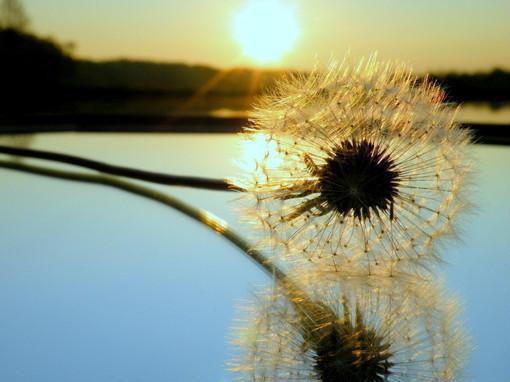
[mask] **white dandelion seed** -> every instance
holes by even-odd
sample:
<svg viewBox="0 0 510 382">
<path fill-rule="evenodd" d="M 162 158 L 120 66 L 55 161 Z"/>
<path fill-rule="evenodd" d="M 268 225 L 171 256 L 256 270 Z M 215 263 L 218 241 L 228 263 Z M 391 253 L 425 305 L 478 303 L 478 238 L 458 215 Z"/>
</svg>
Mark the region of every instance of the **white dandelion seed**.
<svg viewBox="0 0 510 382">
<path fill-rule="evenodd" d="M 430 284 L 420 284 L 412 288 L 409 283 L 398 283 L 391 288 L 378 288 L 365 281 L 359 283 L 348 281 L 339 284 L 336 279 L 334 283 L 314 282 L 309 297 L 317 304 L 304 303 L 299 292 L 289 297 L 289 290 L 276 289 L 271 294 L 259 297 L 257 304 L 250 307 L 248 323 L 237 330 L 236 344 L 239 351 L 231 369 L 237 373 L 240 381 L 262 382 L 297 381 L 320 382 L 383 382 L 420 381 L 449 382 L 461 380 L 460 374 L 469 346 L 456 317 L 456 300 L 446 297 Z"/>
<path fill-rule="evenodd" d="M 266 243 L 274 252 L 320 264 L 325 269 L 338 270 L 338 264 L 347 261 L 362 262 L 369 269 L 383 261 L 398 263 L 404 259 L 413 264 L 425 264 L 431 259 L 437 260 L 433 246 L 437 238 L 453 233 L 455 216 L 467 206 L 465 182 L 470 166 L 467 156 L 467 145 L 470 141 L 470 134 L 454 122 L 455 111 L 443 103 L 444 95 L 441 89 L 426 80 L 419 81 L 406 66 L 379 63 L 371 59 L 355 67 L 332 65 L 325 71 L 314 71 L 308 75 L 295 75 L 280 83 L 273 92 L 262 97 L 244 136 L 248 142 L 246 152 L 257 157 L 234 183 L 246 189 L 253 202 L 248 214 L 250 222 L 255 222 L 269 233 L 270 240 Z"/>
</svg>

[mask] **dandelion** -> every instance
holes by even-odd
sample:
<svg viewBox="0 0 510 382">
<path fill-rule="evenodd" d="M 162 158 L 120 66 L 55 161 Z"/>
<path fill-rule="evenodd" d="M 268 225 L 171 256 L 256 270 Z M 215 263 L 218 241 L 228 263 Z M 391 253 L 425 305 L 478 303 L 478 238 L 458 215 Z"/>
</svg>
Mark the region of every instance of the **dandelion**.
<svg viewBox="0 0 510 382">
<path fill-rule="evenodd" d="M 361 262 L 369 269 L 383 261 L 397 263 L 405 259 L 414 264 L 425 264 L 427 259 L 436 259 L 436 252 L 433 248 L 436 238 L 456 233 L 453 224 L 457 215 L 467 205 L 464 186 L 469 167 L 466 154 L 470 136 L 454 122 L 455 111 L 443 103 L 444 95 L 440 88 L 427 80 L 419 81 L 406 66 L 379 63 L 372 59 L 355 67 L 333 64 L 325 71 L 316 70 L 307 75 L 294 75 L 278 84 L 273 92 L 262 97 L 244 134 L 249 153 L 258 153 L 257 158 L 245 162 L 243 175 L 234 181 L 251 195 L 250 222 L 255 222 L 269 233 L 269 245 L 279 253 L 294 256 L 338 270 L 338 264 L 344 260 Z"/>
<path fill-rule="evenodd" d="M 456 303 L 454 299 L 445 297 L 430 284 L 421 284 L 415 287 L 401 283 L 391 288 L 368 287 L 365 281 L 361 283 L 322 283 L 317 289 L 317 282 L 309 295 L 315 303 L 306 303 L 299 292 L 289 294 L 288 290 L 276 289 L 270 295 L 259 297 L 257 304 L 249 309 L 249 323 L 238 330 L 236 342 L 241 351 L 234 363 L 233 370 L 239 373 L 239 381 L 265 382 L 292 381 L 329 382 L 347 381 L 351 382 L 436 381 L 449 382 L 459 380 L 460 370 L 466 355 L 467 342 L 456 319 Z"/>
</svg>

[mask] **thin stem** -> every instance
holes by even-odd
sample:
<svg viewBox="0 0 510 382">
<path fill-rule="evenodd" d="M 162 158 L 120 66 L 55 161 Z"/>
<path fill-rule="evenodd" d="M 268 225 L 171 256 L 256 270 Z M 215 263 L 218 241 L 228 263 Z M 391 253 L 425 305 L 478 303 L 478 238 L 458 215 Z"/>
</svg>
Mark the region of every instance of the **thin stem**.
<svg viewBox="0 0 510 382">
<path fill-rule="evenodd" d="M 196 177 L 182 176 L 153 172 L 126 167 L 113 165 L 107 163 L 71 155 L 39 150 L 6 146 L 0 144 L 0 153 L 16 156 L 46 160 L 77 166 L 97 171 L 106 174 L 141 180 L 153 183 L 176 186 L 181 186 L 223 191 L 244 191 L 243 189 L 235 186 L 223 179 L 216 179 Z"/>
<path fill-rule="evenodd" d="M 274 264 L 259 251 L 255 249 L 240 235 L 228 226 L 226 222 L 208 211 L 194 207 L 170 195 L 139 185 L 112 177 L 99 174 L 86 174 L 54 169 L 16 162 L 0 161 L 0 168 L 14 170 L 26 173 L 60 179 L 106 186 L 122 190 L 157 202 L 172 208 L 203 224 L 224 237 L 239 249 L 272 278 L 274 278 L 285 293 L 290 302 L 294 305 L 304 324 L 311 323 L 316 315 L 317 306 L 303 289 L 294 282 L 281 268 Z"/>
<path fill-rule="evenodd" d="M 260 252 L 252 248 L 250 244 L 240 235 L 230 228 L 226 222 L 208 211 L 196 208 L 170 195 L 139 185 L 104 175 L 88 174 L 79 173 L 8 161 L 0 161 L 0 168 L 4 168 L 37 175 L 85 183 L 97 184 L 115 188 L 149 199 L 175 209 L 208 227 L 219 234 L 232 243 L 248 256 L 252 260 L 272 277 L 274 276 L 281 284 L 289 285 L 289 281 L 285 273 L 277 266 L 273 264 Z"/>
</svg>

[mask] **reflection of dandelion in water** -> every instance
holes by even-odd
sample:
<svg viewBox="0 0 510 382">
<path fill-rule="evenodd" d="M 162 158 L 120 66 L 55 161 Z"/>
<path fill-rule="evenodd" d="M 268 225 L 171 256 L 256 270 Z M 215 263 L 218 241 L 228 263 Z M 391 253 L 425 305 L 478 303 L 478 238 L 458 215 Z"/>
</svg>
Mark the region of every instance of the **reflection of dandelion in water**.
<svg viewBox="0 0 510 382">
<path fill-rule="evenodd" d="M 469 166 L 466 162 L 466 146 L 469 141 L 469 133 L 459 128 L 453 120 L 454 112 L 442 103 L 444 96 L 440 89 L 427 81 L 419 82 L 405 67 L 379 64 L 371 60 L 355 68 L 333 65 L 326 71 L 316 71 L 307 76 L 295 76 L 280 84 L 274 92 L 261 98 L 245 137 L 257 147 L 258 156 L 250 170 L 234 182 L 250 191 L 255 203 L 251 211 L 251 219 L 258 222 L 270 233 L 272 246 L 283 247 L 285 254 L 301 254 L 300 258 L 330 266 L 335 270 L 342 261 L 361 261 L 369 269 L 384 260 L 397 263 L 404 259 L 424 265 L 424 258 L 434 257 L 432 247 L 436 238 L 453 232 L 453 220 L 466 204 L 463 189 Z"/>
<path fill-rule="evenodd" d="M 298 381 L 325 382 L 440 381 L 444 382 L 458 380 L 458 375 L 466 354 L 466 340 L 461 329 L 455 322 L 456 305 L 454 299 L 446 299 L 429 284 L 421 284 L 411 287 L 409 283 L 400 283 L 380 289 L 369 283 L 352 281 L 340 282 L 336 279 L 334 283 L 314 282 L 309 295 L 314 304 L 305 303 L 302 294 L 278 289 L 268 296 L 260 296 L 257 305 L 249 307 L 249 323 L 238 330 L 235 342 L 240 347 L 238 357 L 234 362 L 233 370 L 239 372 L 241 381 Z M 385 278 L 387 282 L 397 283 L 395 279 Z"/>
</svg>

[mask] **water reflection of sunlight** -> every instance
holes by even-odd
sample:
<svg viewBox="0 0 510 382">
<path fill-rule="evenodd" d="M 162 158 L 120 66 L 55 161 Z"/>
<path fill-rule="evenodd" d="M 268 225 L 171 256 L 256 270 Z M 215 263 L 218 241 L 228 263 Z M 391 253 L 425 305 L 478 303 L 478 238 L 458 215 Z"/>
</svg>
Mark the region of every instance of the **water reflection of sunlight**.
<svg viewBox="0 0 510 382">
<path fill-rule="evenodd" d="M 278 152 L 276 142 L 267 135 L 259 132 L 251 134 L 249 138 L 241 142 L 242 158 L 242 168 L 248 171 L 264 172 L 260 167 L 262 163 L 265 168 L 277 168 L 281 163 L 283 158 Z"/>
<path fill-rule="evenodd" d="M 242 110 L 235 110 L 228 108 L 219 108 L 211 111 L 207 114 L 209 115 L 216 118 L 245 118 L 249 117 L 250 113 L 248 111 Z"/>
</svg>

